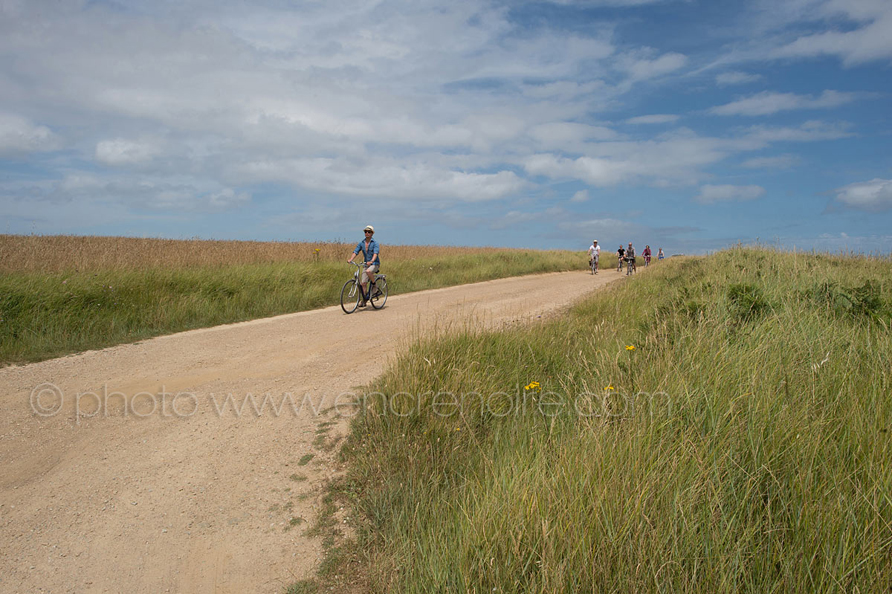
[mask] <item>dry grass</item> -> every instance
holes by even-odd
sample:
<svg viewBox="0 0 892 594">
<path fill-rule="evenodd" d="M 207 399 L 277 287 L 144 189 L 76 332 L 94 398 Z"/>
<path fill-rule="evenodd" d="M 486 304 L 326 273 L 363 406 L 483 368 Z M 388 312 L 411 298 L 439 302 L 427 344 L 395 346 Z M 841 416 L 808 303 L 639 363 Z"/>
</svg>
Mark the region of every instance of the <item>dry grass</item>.
<svg viewBox="0 0 892 594">
<path fill-rule="evenodd" d="M 49 273 L 72 271 L 118 270 L 135 270 L 149 268 L 179 268 L 241 265 L 283 262 L 342 261 L 352 250 L 356 243 L 332 242 L 275 242 L 208 240 L 184 240 L 89 236 L 0 235 L 0 273 L 25 272 Z M 473 254 L 512 251 L 504 248 L 476 248 L 441 246 L 393 246 L 385 243 L 386 252 L 382 260 L 392 262 Z"/>
</svg>

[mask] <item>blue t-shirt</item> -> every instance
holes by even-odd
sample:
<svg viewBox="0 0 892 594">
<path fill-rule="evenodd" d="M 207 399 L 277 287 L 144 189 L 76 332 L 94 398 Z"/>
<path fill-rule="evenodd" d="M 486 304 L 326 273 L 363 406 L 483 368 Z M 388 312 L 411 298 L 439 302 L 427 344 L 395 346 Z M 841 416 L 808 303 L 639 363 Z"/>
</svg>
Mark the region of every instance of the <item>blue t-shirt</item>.
<svg viewBox="0 0 892 594">
<path fill-rule="evenodd" d="M 357 245 L 353 253 L 358 254 L 361 250 L 365 262 L 370 262 L 374 254 L 379 254 L 379 245 L 374 239 L 370 239 L 368 249 L 365 246 L 365 240 L 360 241 Z M 380 255 L 374 263 L 380 267 Z"/>
</svg>

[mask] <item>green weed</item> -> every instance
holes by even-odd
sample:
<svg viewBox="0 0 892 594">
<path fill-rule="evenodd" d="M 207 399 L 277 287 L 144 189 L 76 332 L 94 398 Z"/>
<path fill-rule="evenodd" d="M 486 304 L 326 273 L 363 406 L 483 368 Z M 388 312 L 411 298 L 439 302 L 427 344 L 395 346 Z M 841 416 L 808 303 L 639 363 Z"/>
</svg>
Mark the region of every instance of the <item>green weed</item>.
<svg viewBox="0 0 892 594">
<path fill-rule="evenodd" d="M 316 594 L 319 590 L 319 584 L 314 580 L 302 580 L 289 585 L 285 590 L 285 594 Z"/>
</svg>

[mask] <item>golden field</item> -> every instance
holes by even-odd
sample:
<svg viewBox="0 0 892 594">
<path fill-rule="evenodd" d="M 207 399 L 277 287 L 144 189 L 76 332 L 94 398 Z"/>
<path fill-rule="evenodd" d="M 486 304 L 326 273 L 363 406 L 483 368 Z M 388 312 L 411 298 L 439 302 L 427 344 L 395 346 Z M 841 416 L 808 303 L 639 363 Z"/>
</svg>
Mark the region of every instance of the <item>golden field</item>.
<svg viewBox="0 0 892 594">
<path fill-rule="evenodd" d="M 175 268 L 242 265 L 282 262 L 340 261 L 345 259 L 355 246 L 355 242 L 313 242 L 200 240 L 86 236 L 0 235 L 0 272 L 51 272 L 105 270 L 128 270 L 148 268 Z M 388 262 L 404 261 L 423 258 L 441 258 L 451 256 L 512 251 L 507 248 L 431 246 L 394 246 L 382 243 Z"/>
</svg>

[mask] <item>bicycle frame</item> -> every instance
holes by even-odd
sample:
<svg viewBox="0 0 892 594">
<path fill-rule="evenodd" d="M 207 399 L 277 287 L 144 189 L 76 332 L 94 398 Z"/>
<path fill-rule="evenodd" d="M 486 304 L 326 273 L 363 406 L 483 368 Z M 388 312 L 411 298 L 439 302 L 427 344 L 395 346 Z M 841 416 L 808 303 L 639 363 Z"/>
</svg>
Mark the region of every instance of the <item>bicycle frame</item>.
<svg viewBox="0 0 892 594">
<path fill-rule="evenodd" d="M 357 283 L 360 284 L 361 278 L 361 274 L 366 263 L 360 264 L 353 262 L 348 263 L 356 267 L 353 276 Z M 375 272 L 375 280 L 370 279 L 370 282 L 375 282 L 380 275 Z"/>
<path fill-rule="evenodd" d="M 366 300 L 361 293 L 361 281 L 364 263 L 360 264 L 350 261 L 349 263 L 355 267 L 352 279 L 346 282 L 341 291 L 341 306 L 345 313 L 349 314 L 355 311 L 360 305 L 360 301 L 363 301 L 362 305 L 365 305 Z M 386 275 L 378 273 L 374 273 L 374 279 L 370 278 L 368 283 L 370 296 L 367 299 L 371 304 L 374 309 L 382 309 L 387 299 L 388 290 L 386 282 Z M 376 287 L 374 293 L 372 293 L 372 287 Z"/>
</svg>

